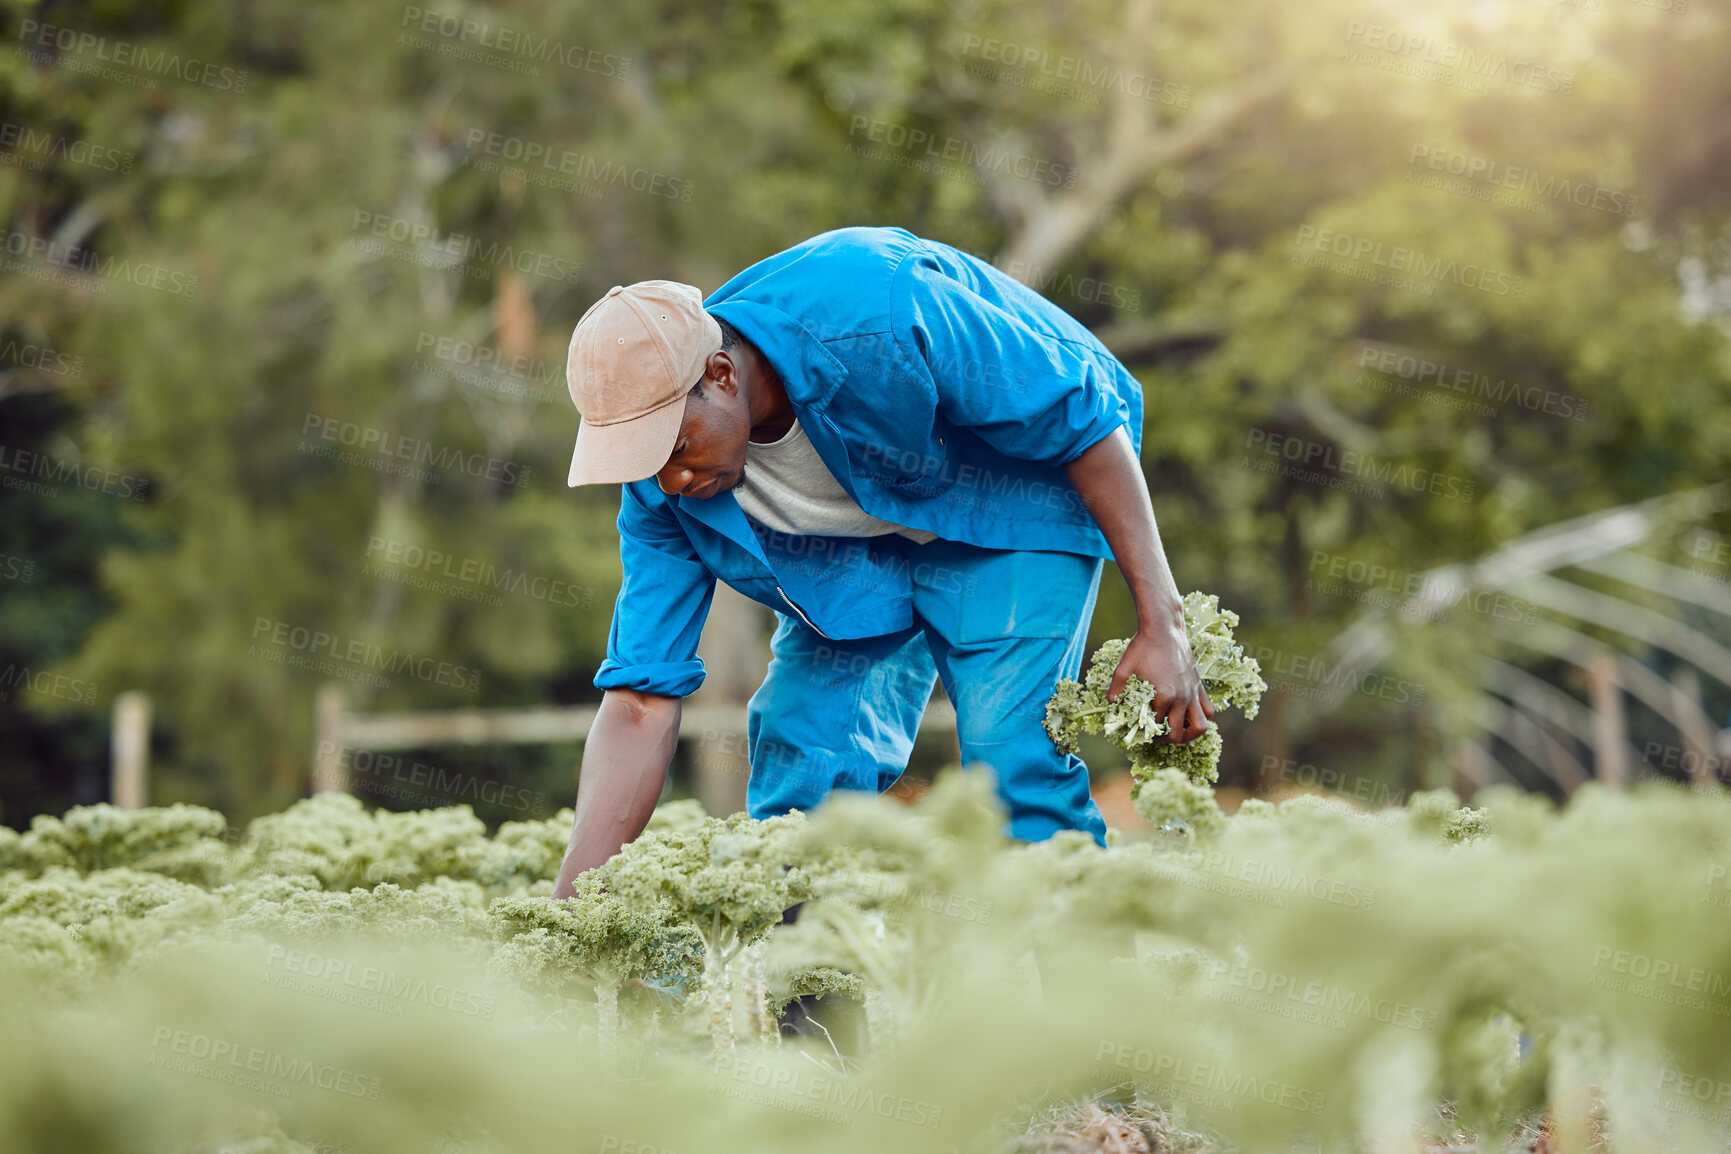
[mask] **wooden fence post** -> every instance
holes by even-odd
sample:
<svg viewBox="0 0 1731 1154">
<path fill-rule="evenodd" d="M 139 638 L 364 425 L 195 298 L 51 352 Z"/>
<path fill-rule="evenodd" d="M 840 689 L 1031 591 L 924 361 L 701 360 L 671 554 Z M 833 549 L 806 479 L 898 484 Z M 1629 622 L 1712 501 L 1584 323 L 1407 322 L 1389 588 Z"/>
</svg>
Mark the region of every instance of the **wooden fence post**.
<svg viewBox="0 0 1731 1154">
<path fill-rule="evenodd" d="M 1702 697 L 1700 676 L 1692 666 L 1679 666 L 1672 674 L 1670 679 L 1678 706 L 1678 723 L 1686 755 L 1684 763 L 1692 784 L 1697 787 L 1706 787 L 1715 784 L 1714 735 L 1703 721 Z"/>
<path fill-rule="evenodd" d="M 1629 767 L 1624 756 L 1626 729 L 1616 658 L 1602 652 L 1589 662 L 1588 671 L 1593 717 L 1596 771 L 1598 778 L 1609 788 L 1622 789 L 1628 780 Z"/>
<path fill-rule="evenodd" d="M 141 809 L 147 805 L 149 744 L 151 721 L 151 704 L 147 694 L 136 690 L 119 693 L 114 702 L 111 743 L 111 803 L 122 809 Z"/>
<path fill-rule="evenodd" d="M 1453 765 L 1455 772 L 1454 788 L 1457 795 L 1463 799 L 1463 804 L 1468 804 L 1479 789 L 1486 788 L 1492 784 L 1491 770 L 1488 757 L 1483 747 L 1474 741 L 1467 739 L 1458 742 L 1454 749 Z"/>
<path fill-rule="evenodd" d="M 343 688 L 335 683 L 320 686 L 315 699 L 315 743 L 311 782 L 312 793 L 324 791 L 348 792 L 349 784 L 344 755 L 346 704 Z"/>
</svg>

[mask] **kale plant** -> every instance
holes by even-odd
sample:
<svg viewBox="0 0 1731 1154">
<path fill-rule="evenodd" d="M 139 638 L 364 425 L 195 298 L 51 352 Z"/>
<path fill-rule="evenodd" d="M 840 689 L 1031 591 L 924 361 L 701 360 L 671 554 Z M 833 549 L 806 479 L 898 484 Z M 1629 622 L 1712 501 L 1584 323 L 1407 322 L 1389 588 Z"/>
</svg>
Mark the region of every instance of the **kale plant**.
<svg viewBox="0 0 1731 1154">
<path fill-rule="evenodd" d="M 1205 733 L 1188 743 L 1178 744 L 1165 740 L 1166 724 L 1151 709 L 1157 688 L 1132 674 L 1115 702 L 1107 699 L 1112 677 L 1129 644 L 1128 638 L 1105 641 L 1095 652 L 1083 680 L 1061 679 L 1047 706 L 1045 728 L 1057 747 L 1065 753 L 1076 753 L 1081 733 L 1105 735 L 1129 755 L 1133 776 L 1139 784 L 1150 780 L 1162 769 L 1177 769 L 1197 783 L 1209 784 L 1217 780 L 1222 745 L 1217 727 L 1211 721 Z M 1266 686 L 1257 664 L 1232 637 L 1232 630 L 1240 623 L 1237 614 L 1220 608 L 1217 597 L 1194 592 L 1184 598 L 1185 632 L 1203 685 L 1216 709 L 1235 706 L 1253 719 Z"/>
</svg>

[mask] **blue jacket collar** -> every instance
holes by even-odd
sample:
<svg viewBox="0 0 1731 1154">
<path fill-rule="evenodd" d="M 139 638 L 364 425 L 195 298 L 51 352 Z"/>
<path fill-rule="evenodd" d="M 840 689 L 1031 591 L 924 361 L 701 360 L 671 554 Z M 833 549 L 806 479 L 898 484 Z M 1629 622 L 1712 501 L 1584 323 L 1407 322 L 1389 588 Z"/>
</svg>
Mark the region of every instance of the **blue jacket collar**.
<svg viewBox="0 0 1731 1154">
<path fill-rule="evenodd" d="M 679 509 L 747 549 L 767 566 L 768 560 L 756 535 L 752 530 L 746 515 L 730 492 L 721 492 L 711 497 L 696 499 L 681 496 L 672 498 Z"/>
<path fill-rule="evenodd" d="M 710 313 L 727 321 L 762 351 L 779 374 L 791 400 L 797 405 L 823 408 L 848 377 L 848 370 L 811 332 L 794 317 L 772 306 L 747 300 L 731 299 L 709 306 Z"/>
<path fill-rule="evenodd" d="M 753 301 L 732 299 L 709 306 L 709 312 L 727 321 L 763 352 L 778 374 L 796 411 L 796 417 L 816 451 L 850 496 L 858 498 L 842 437 L 822 410 L 848 378 L 848 370 L 798 319 L 772 306 Z M 730 493 L 702 499 L 677 498 L 680 508 L 763 557 L 761 547 L 744 514 Z"/>
</svg>

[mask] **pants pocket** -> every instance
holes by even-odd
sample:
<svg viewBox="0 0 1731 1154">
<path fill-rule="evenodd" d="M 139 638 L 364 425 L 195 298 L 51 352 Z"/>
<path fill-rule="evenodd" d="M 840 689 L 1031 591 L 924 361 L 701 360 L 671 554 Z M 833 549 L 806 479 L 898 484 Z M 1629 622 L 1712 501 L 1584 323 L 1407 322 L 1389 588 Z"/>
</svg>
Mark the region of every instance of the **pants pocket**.
<svg viewBox="0 0 1731 1154">
<path fill-rule="evenodd" d="M 1097 559 L 1060 552 L 975 550 L 979 557 L 954 566 L 962 575 L 959 589 L 955 589 L 954 641 L 960 645 L 1004 638 L 1068 639 L 1074 634 L 1084 614 Z"/>
</svg>

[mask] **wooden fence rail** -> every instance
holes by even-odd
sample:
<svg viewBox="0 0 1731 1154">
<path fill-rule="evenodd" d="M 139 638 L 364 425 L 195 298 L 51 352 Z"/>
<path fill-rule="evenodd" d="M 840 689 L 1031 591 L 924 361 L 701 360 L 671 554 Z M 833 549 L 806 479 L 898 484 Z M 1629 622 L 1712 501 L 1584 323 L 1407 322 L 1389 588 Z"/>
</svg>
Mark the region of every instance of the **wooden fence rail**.
<svg viewBox="0 0 1731 1154">
<path fill-rule="evenodd" d="M 376 751 L 450 744 L 530 744 L 585 740 L 596 715 L 597 705 L 509 709 L 467 709 L 363 714 L 349 711 L 342 685 L 323 685 L 315 698 L 316 733 L 312 774 L 312 791 L 349 791 L 347 754 L 359 749 Z M 688 740 L 747 733 L 745 708 L 733 705 L 700 705 L 687 702 L 682 709 L 678 737 Z M 929 704 L 921 723 L 921 731 L 954 731 L 955 711 L 948 701 L 938 697 Z"/>
</svg>

